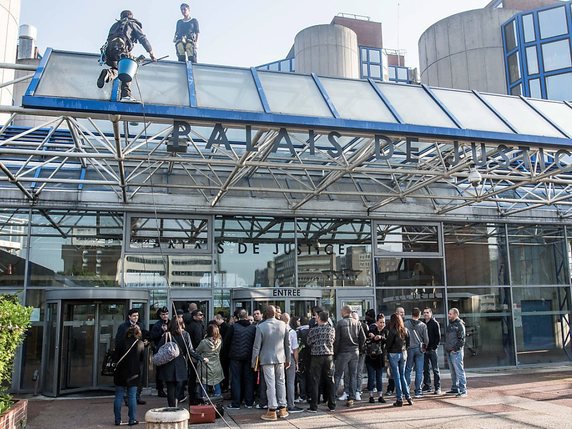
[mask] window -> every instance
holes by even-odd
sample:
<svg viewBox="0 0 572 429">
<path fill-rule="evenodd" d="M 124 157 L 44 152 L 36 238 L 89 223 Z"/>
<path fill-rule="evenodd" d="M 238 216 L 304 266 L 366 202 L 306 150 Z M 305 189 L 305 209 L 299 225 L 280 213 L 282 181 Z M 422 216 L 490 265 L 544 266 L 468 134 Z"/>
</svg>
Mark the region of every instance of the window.
<svg viewBox="0 0 572 429">
<path fill-rule="evenodd" d="M 522 18 L 523 24 L 524 38 L 525 42 L 530 42 L 535 40 L 536 36 L 535 37 L 535 32 L 533 16 L 534 15 L 530 14 L 528 15 L 524 15 Z"/>
<path fill-rule="evenodd" d="M 511 95 L 518 96 L 518 95 L 522 95 L 522 88 L 521 84 L 519 84 L 511 88 Z"/>
<path fill-rule="evenodd" d="M 528 73 L 530 75 L 539 73 L 538 62 L 537 54 L 537 50 L 536 46 L 526 47 L 526 54 Z"/>
<path fill-rule="evenodd" d="M 558 7 L 556 8 L 550 9 L 538 12 L 539 25 L 541 38 L 544 39 L 568 33 L 566 18 L 566 15 L 564 7 Z"/>
<path fill-rule="evenodd" d="M 439 241 L 438 237 L 439 229 L 437 225 L 422 225 L 378 224 L 376 227 L 376 255 L 381 256 L 389 256 L 403 254 L 409 257 L 412 253 L 425 254 L 440 254 Z"/>
<path fill-rule="evenodd" d="M 572 65 L 570 53 L 570 48 L 569 39 L 555 41 L 557 42 L 546 43 L 542 45 L 543 62 L 545 71 L 555 70 L 569 67 Z"/>
<path fill-rule="evenodd" d="M 521 76 L 520 69 L 518 52 L 516 52 L 508 57 L 508 63 L 509 79 L 511 83 L 513 83 L 519 80 Z"/>
<path fill-rule="evenodd" d="M 529 83 L 530 97 L 537 98 L 542 98 L 540 79 L 533 79 L 529 81 Z"/>
<path fill-rule="evenodd" d="M 381 63 L 381 55 L 380 51 L 371 49 L 369 52 L 370 53 L 369 58 L 369 62 L 374 63 Z"/>
<path fill-rule="evenodd" d="M 515 21 L 514 20 L 509 23 L 505 25 L 504 29 L 505 39 L 506 52 L 510 52 L 511 51 L 517 47 L 517 42 L 515 25 Z"/>
<path fill-rule="evenodd" d="M 372 78 L 376 78 L 378 79 L 382 77 L 381 74 L 381 67 L 378 65 L 371 64 L 370 67 L 370 75 Z"/>
<path fill-rule="evenodd" d="M 408 81 L 409 80 L 408 73 L 408 69 L 406 68 L 397 68 L 397 76 L 398 80 Z"/>
<path fill-rule="evenodd" d="M 546 94 L 548 99 L 557 100 L 572 101 L 572 73 L 564 73 L 557 75 L 546 77 Z"/>
</svg>

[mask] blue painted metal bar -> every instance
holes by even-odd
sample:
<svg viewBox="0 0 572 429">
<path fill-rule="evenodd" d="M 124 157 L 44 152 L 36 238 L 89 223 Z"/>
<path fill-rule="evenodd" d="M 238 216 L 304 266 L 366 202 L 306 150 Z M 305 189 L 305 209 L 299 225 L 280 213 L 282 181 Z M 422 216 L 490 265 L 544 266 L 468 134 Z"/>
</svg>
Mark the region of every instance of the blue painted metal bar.
<svg viewBox="0 0 572 429">
<path fill-rule="evenodd" d="M 120 80 L 117 78 L 113 80 L 112 84 L 111 97 L 111 101 L 114 102 L 118 101 L 120 99 L 119 90 Z"/>
<path fill-rule="evenodd" d="M 80 176 L 80 180 L 84 180 L 86 176 L 87 167 L 81 167 Z M 84 185 L 83 183 L 79 183 L 78 186 L 78 190 L 83 190 Z"/>
<path fill-rule="evenodd" d="M 378 95 L 394 117 L 400 124 L 404 124 L 405 122 L 384 94 L 383 94 L 378 86 L 373 79 L 369 78 L 368 77 L 368 81 L 376 93 Z"/>
<path fill-rule="evenodd" d="M 25 93 L 26 96 L 30 96 L 34 95 L 38 87 L 40 81 L 43 76 L 44 71 L 53 50 L 52 48 L 48 48 L 45 53 L 39 64 L 33 77 Z"/>
<path fill-rule="evenodd" d="M 312 73 L 311 75 L 316 85 L 328 107 L 330 111 L 335 118 L 340 118 L 340 116 L 330 97 L 322 83 L 318 77 L 315 73 Z"/>
<path fill-rule="evenodd" d="M 253 67 L 249 70 L 251 70 L 251 74 L 253 78 L 259 97 L 260 100 L 264 110 L 264 112 L 269 113 L 271 113 L 271 111 L 268 100 L 265 93 L 258 74 L 258 70 Z"/>
<path fill-rule="evenodd" d="M 187 76 L 187 80 L 189 96 L 189 102 L 191 107 L 197 107 L 197 103 L 195 83 L 194 77 L 193 66 L 191 62 L 187 60 L 186 64 Z"/>
<path fill-rule="evenodd" d="M 299 129 L 304 128 L 311 129 L 316 128 L 358 133 L 397 134 L 415 137 L 444 138 L 495 143 L 520 144 L 540 144 L 553 146 L 572 147 L 572 139 L 533 135 L 516 134 L 441 127 L 425 126 L 401 123 L 397 124 L 391 123 L 323 117 L 314 117 L 227 110 L 173 106 L 155 105 L 132 103 L 111 102 L 95 100 L 69 99 L 35 96 L 37 97 L 23 97 L 23 105 L 27 107 L 78 112 L 129 115 L 166 118 L 174 120 L 199 121 L 207 121 L 228 123 L 262 125 L 278 127 L 289 126 Z M 480 94 L 476 93 L 479 98 L 488 107 L 512 130 L 515 128 L 483 99 Z"/>
<path fill-rule="evenodd" d="M 521 99 L 531 108 L 544 119 L 549 123 L 562 134 L 567 138 L 571 138 L 572 137 L 568 134 L 562 129 L 554 122 L 541 111 L 537 108 L 531 103 L 529 101 L 526 97 L 520 96 Z"/>
<path fill-rule="evenodd" d="M 433 101 L 439 105 L 439 106 L 448 117 L 454 122 L 456 126 L 460 128 L 464 128 L 464 127 L 460 121 L 456 117 L 442 102 L 432 90 L 431 88 L 424 84 L 420 85 L 432 99 Z"/>
<path fill-rule="evenodd" d="M 482 96 L 478 91 L 474 90 L 472 90 L 472 91 L 483 104 L 487 107 L 506 125 L 515 133 L 518 134 L 518 132 L 514 126 L 487 101 Z"/>
</svg>

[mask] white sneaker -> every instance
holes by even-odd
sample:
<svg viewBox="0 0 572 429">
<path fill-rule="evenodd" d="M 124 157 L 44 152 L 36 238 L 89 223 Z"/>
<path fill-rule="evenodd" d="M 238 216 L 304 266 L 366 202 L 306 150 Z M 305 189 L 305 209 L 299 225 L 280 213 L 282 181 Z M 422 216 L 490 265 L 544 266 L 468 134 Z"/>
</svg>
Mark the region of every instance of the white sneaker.
<svg viewBox="0 0 572 429">
<path fill-rule="evenodd" d="M 356 392 L 355 397 L 356 401 L 361 401 L 362 399 L 361 394 L 360 392 Z"/>
<path fill-rule="evenodd" d="M 348 399 L 348 396 L 346 392 L 345 392 L 338 398 L 340 401 L 344 401 Z"/>
</svg>

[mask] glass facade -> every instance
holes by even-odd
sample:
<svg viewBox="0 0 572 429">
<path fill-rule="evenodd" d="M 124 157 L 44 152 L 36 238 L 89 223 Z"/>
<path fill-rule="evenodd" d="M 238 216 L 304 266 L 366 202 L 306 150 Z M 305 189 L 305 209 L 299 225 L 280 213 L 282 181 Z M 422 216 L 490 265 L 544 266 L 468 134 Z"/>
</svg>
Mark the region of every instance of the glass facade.
<svg viewBox="0 0 572 429">
<path fill-rule="evenodd" d="M 523 13 L 517 15 L 503 25 L 503 35 L 507 85 L 509 94 L 538 98 L 568 101 L 572 100 L 572 90 L 570 89 L 572 66 L 570 39 L 572 35 L 572 15 L 570 2 L 562 2 L 565 4 L 552 6 Z"/>
</svg>

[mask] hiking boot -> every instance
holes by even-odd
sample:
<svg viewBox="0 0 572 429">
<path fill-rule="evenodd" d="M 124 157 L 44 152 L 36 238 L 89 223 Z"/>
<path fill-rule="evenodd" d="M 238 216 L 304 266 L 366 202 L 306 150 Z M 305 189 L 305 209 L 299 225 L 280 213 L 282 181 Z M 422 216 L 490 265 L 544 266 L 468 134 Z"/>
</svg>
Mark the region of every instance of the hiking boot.
<svg viewBox="0 0 572 429">
<path fill-rule="evenodd" d="M 269 409 L 265 415 L 264 413 L 261 417 L 262 420 L 275 421 L 277 420 L 276 410 L 271 410 Z"/>
<path fill-rule="evenodd" d="M 278 417 L 283 418 L 285 418 L 289 416 L 289 412 L 288 412 L 287 408 L 283 407 L 278 409 Z"/>
<path fill-rule="evenodd" d="M 350 399 L 349 398 L 346 402 L 346 406 L 349 407 L 353 407 L 354 403 L 354 400 Z"/>
<path fill-rule="evenodd" d="M 97 87 L 101 89 L 102 88 L 103 88 L 106 83 L 109 82 L 108 71 L 107 69 L 103 69 L 100 74 L 97 80 Z"/>
</svg>

